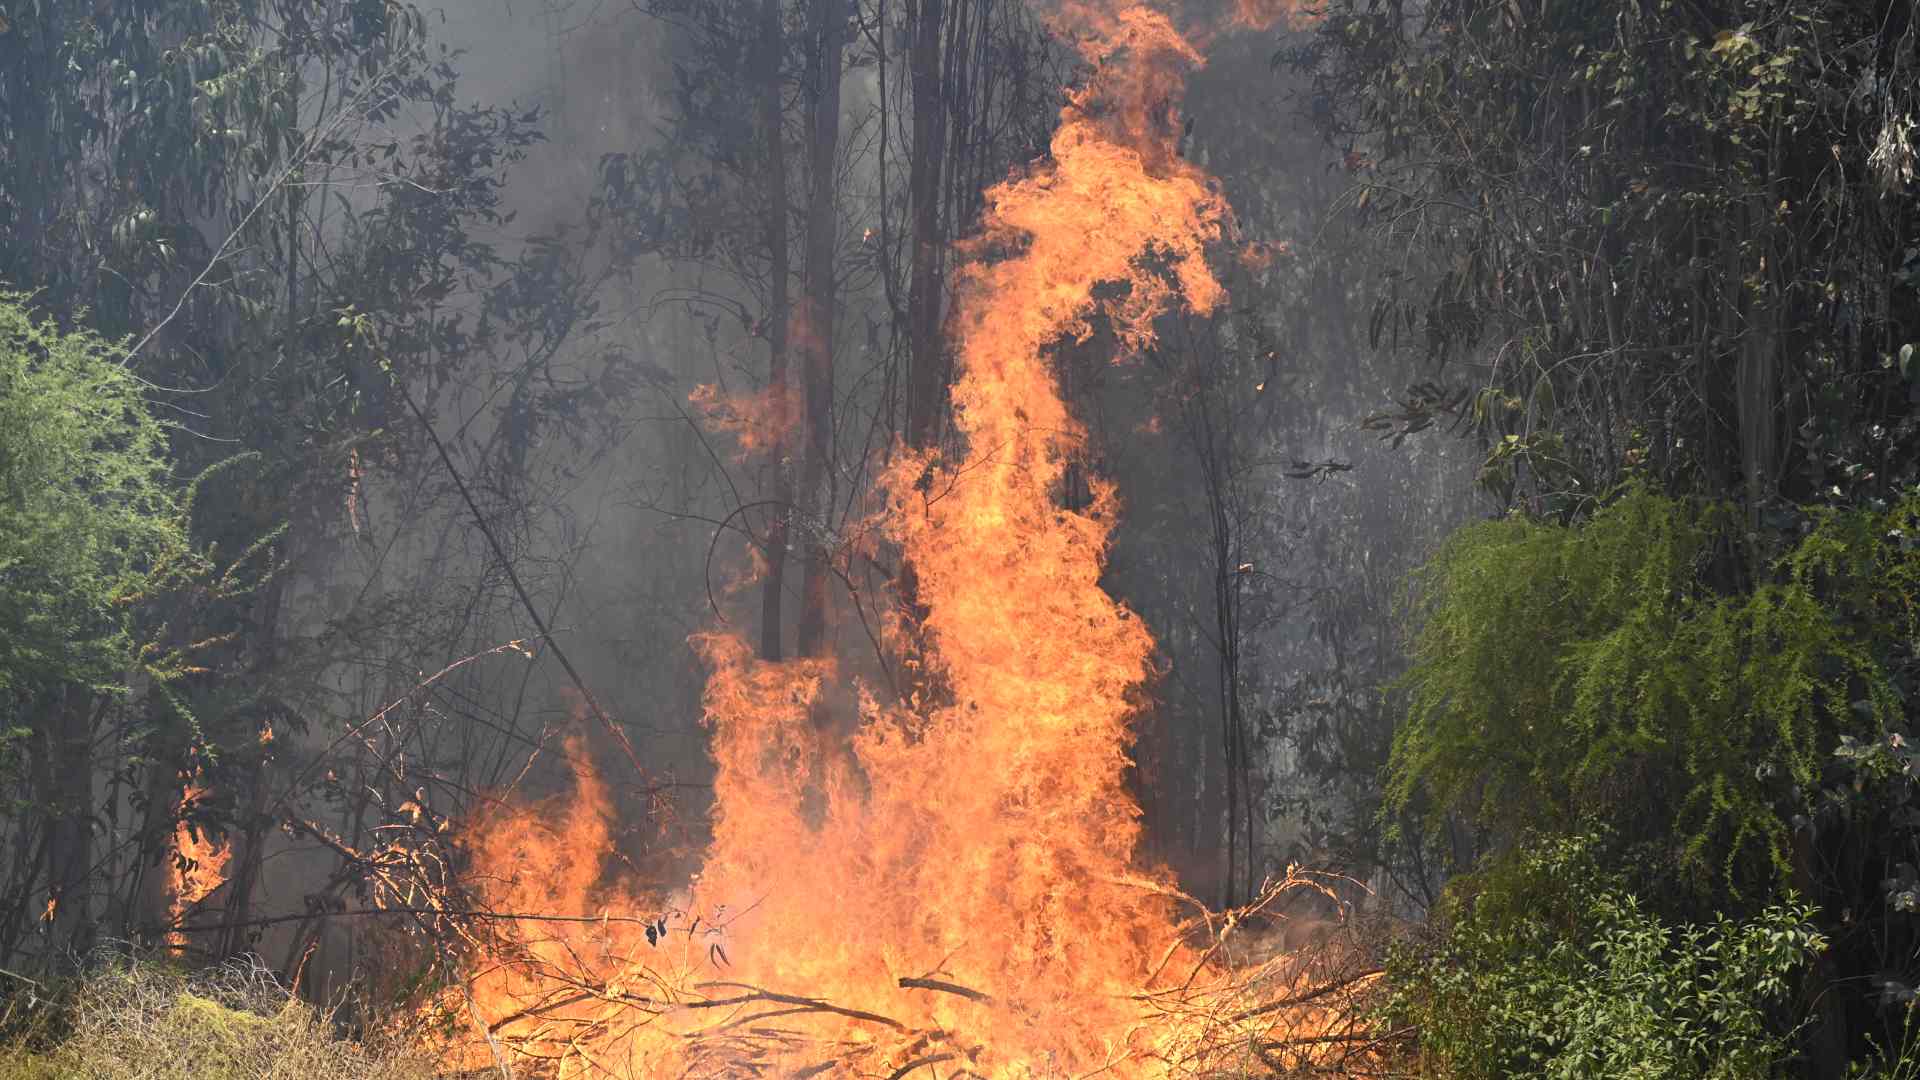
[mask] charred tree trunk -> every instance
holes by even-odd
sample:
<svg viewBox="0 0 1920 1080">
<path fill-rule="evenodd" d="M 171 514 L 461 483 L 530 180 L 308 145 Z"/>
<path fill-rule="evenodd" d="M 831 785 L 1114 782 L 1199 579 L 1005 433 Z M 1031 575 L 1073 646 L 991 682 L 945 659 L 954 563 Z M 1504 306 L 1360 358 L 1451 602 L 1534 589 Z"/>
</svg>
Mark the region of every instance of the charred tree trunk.
<svg viewBox="0 0 1920 1080">
<path fill-rule="evenodd" d="M 908 303 L 911 366 L 906 432 L 908 446 L 923 451 L 936 441 L 941 392 L 947 380 L 940 326 L 942 293 L 938 273 L 938 255 L 944 245 L 940 208 L 945 139 L 944 110 L 948 107 L 942 89 L 940 40 L 944 18 L 944 0 L 919 0 L 913 9 L 914 31 L 910 69 L 914 111 L 909 178 L 909 198 L 913 238 Z"/>
<path fill-rule="evenodd" d="M 781 92 L 781 61 L 784 54 L 781 0 L 761 0 L 758 51 L 763 80 L 758 89 L 760 118 L 766 145 L 764 184 L 766 241 L 769 254 L 769 304 L 765 323 L 769 346 L 769 399 L 773 403 L 775 432 L 771 444 L 775 509 L 768 526 L 765 555 L 767 566 L 762 591 L 760 656 L 768 661 L 781 659 L 784 587 L 793 498 L 791 423 L 794 413 L 788 366 L 789 297 L 790 263 L 787 230 L 787 184 Z"/>
<path fill-rule="evenodd" d="M 806 450 L 802 478 L 802 507 L 817 535 L 808 541 L 797 645 L 801 656 L 820 656 L 826 649 L 829 561 L 831 554 L 825 537 L 827 516 L 831 513 L 834 476 L 832 466 L 833 436 L 836 208 L 834 195 L 839 126 L 841 65 L 845 36 L 845 8 L 841 0 L 811 0 L 809 36 L 813 96 L 810 195 L 806 229 L 805 304 L 800 337 L 804 365 Z"/>
<path fill-rule="evenodd" d="M 942 176 L 946 150 L 945 113 L 951 104 L 946 89 L 941 44 L 946 14 L 944 0 L 910 0 L 909 10 L 914 29 L 909 68 L 913 112 L 908 187 L 911 245 L 907 309 L 909 368 L 904 436 L 908 448 L 925 452 L 937 444 L 944 387 L 948 381 L 941 324 L 942 292 L 940 281 L 941 256 L 945 247 Z M 920 599 L 914 563 L 903 558 L 895 585 L 908 630 L 907 652 L 916 659 L 927 648 L 919 629 L 927 613 Z M 913 675 L 901 685 L 902 698 L 930 700 L 927 665 L 915 662 L 902 668 Z"/>
<path fill-rule="evenodd" d="M 1243 864 L 1239 840 L 1243 822 L 1241 808 L 1250 788 L 1238 687 L 1239 577 L 1234 564 L 1232 525 L 1220 474 L 1222 463 L 1213 456 L 1218 450 L 1209 425 L 1205 430 L 1201 465 L 1207 481 L 1213 567 L 1217 679 L 1224 755 L 1227 850 L 1221 902 L 1227 908 L 1235 903 L 1236 871 L 1244 864 L 1252 877 L 1252 822 L 1250 813 L 1244 819 L 1247 841 Z"/>
<path fill-rule="evenodd" d="M 1240 897 L 1250 902 L 1258 886 L 1257 827 L 1254 757 L 1240 691 L 1240 672 L 1244 583 L 1239 557 L 1243 548 L 1234 475 L 1235 436 L 1230 406 L 1217 416 L 1210 397 L 1216 387 L 1212 373 L 1201 372 L 1193 394 L 1192 425 L 1195 450 L 1204 483 L 1210 527 L 1209 554 L 1211 559 L 1217 694 L 1224 765 L 1226 825 L 1226 858 L 1221 893 L 1222 906 L 1232 907 Z"/>
</svg>

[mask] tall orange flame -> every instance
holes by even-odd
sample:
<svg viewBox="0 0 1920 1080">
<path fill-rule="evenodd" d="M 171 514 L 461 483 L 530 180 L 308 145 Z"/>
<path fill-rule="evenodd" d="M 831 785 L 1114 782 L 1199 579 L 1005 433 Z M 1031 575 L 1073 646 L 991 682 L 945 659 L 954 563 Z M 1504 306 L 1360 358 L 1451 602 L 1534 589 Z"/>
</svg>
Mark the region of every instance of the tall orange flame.
<svg viewBox="0 0 1920 1080">
<path fill-rule="evenodd" d="M 831 990 L 949 1030 L 992 1031 L 992 1051 L 1013 1061 L 1050 1060 L 1077 1071 L 1130 1052 L 1125 1031 L 1172 924 L 1159 893 L 1141 889 L 1132 868 L 1139 812 L 1123 786 L 1132 692 L 1142 681 L 1152 644 L 1145 627 L 1098 586 L 1115 499 L 1102 482 L 1086 512 L 1061 510 L 1059 484 L 1083 433 L 1062 398 L 1045 352 L 1059 337 L 1089 334 L 1095 284 L 1124 280 L 1131 287 L 1110 311 L 1123 339 L 1136 347 L 1152 339 L 1151 320 L 1177 300 L 1174 287 L 1141 261 L 1149 252 L 1164 256 L 1189 307 L 1207 311 L 1222 297 L 1202 253 L 1220 234 L 1224 206 L 1197 171 L 1171 155 L 1177 71 L 1199 59 L 1162 14 L 1135 6 L 1110 17 L 1086 11 L 1090 59 L 1133 53 L 1120 78 L 1110 66 L 1064 115 L 1049 165 L 990 192 L 982 247 L 1014 248 L 1017 255 L 971 264 L 961 291 L 962 353 L 952 401 L 968 455 L 951 465 L 903 456 L 881 480 L 887 503 L 880 525 L 916 569 L 929 657 L 952 701 L 914 714 L 862 700 L 849 756 L 810 718 L 830 689 L 830 663 L 759 664 L 735 637 L 705 639 L 715 673 L 706 701 L 719 765 L 717 833 L 701 889 L 736 904 L 755 901 L 753 949 L 734 952 L 760 982 Z M 904 975 L 992 989 L 997 1005 L 897 988 Z"/>
<path fill-rule="evenodd" d="M 1128 349 L 1152 343 L 1154 319 L 1179 305 L 1204 314 L 1224 300 L 1205 253 L 1223 238 L 1228 211 L 1213 182 L 1176 153 L 1182 77 L 1202 59 L 1165 14 L 1137 4 L 1111 10 L 1072 0 L 1057 18 L 1097 70 L 1064 109 L 1048 162 L 988 192 L 984 228 L 959 287 L 960 355 L 952 405 L 964 452 L 953 459 L 900 454 L 881 478 L 877 528 L 914 568 L 922 614 L 915 651 L 940 686 L 937 699 L 885 704 L 830 658 L 763 663 L 741 637 L 717 632 L 695 640 L 714 671 L 704 699 L 716 764 L 714 838 L 699 878 L 658 923 L 613 923 L 558 930 L 542 945 L 546 978 L 496 971 L 475 982 L 476 1002 L 492 1033 L 534 1033 L 561 1059 L 574 1047 L 617 1076 L 723 1072 L 770 1063 L 812 1076 L 867 1053 L 891 1071 L 925 1059 L 986 1076 L 1166 1073 L 1186 1032 L 1156 1021 L 1156 992 L 1198 966 L 1183 950 L 1169 883 L 1135 864 L 1140 812 L 1124 785 L 1133 716 L 1153 643 L 1143 623 L 1099 586 L 1117 502 L 1112 484 L 1096 479 L 1085 509 L 1062 508 L 1066 468 L 1085 440 L 1051 369 L 1047 351 L 1063 338 L 1085 339 L 1103 312 Z M 582 770 L 576 807 L 541 815 L 564 835 L 542 850 L 498 851 L 499 831 L 483 831 L 476 862 L 495 869 L 517 865 L 539 895 L 506 888 L 490 900 L 544 907 L 634 904 L 600 881 L 600 864 L 577 861 L 608 844 L 600 783 Z M 587 952 L 619 962 L 593 971 L 601 991 L 565 998 Z M 608 1019 L 623 1009 L 641 1018 L 617 1028 Z M 1118 284 L 1114 299 L 1096 300 L 1096 286 Z"/>
<path fill-rule="evenodd" d="M 175 861 L 169 883 L 172 896 L 169 909 L 170 926 L 178 927 L 190 912 L 224 883 L 231 852 L 227 844 L 189 827 L 184 819 L 176 825 L 174 839 Z M 188 784 L 175 812 L 183 818 L 191 805 L 207 796 L 205 788 L 195 784 Z M 175 951 L 183 950 L 187 943 L 185 934 L 175 928 L 167 934 L 168 947 Z"/>
</svg>

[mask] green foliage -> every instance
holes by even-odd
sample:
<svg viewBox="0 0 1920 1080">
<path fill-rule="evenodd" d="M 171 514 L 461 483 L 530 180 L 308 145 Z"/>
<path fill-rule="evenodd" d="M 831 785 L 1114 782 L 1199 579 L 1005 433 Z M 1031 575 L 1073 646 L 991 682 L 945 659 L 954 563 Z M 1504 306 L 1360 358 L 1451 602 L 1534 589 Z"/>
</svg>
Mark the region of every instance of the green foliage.
<svg viewBox="0 0 1920 1080">
<path fill-rule="evenodd" d="M 252 203 L 304 153 L 314 158 L 341 151 L 345 132 L 303 130 L 303 99 L 317 88 L 302 81 L 302 68 L 325 71 L 348 100 L 366 101 L 369 117 L 382 120 L 425 62 L 422 16 L 389 0 L 362 0 L 330 6 L 295 0 L 102 0 L 86 4 L 9 4 L 0 23 L 0 230 L 0 278 L 40 289 L 48 307 L 63 316 L 86 307 L 96 326 L 111 334 L 146 331 L 177 295 L 183 274 L 196 273 L 221 246 L 208 232 L 242 224 Z M 273 283 L 233 281 L 221 292 L 234 304 L 225 314 L 242 314 Z"/>
<path fill-rule="evenodd" d="M 1746 922 L 1719 920 L 1707 927 L 1665 925 L 1600 869 L 1592 838 L 1548 841 L 1510 856 L 1454 887 L 1442 913 L 1444 928 L 1436 940 L 1399 947 L 1389 958 L 1388 1022 L 1417 1029 L 1424 1069 L 1431 1075 L 1468 1080 L 1519 1077 L 1661 1080 L 1771 1076 L 1789 1055 L 1790 1035 L 1774 1022 L 1799 970 L 1826 944 L 1810 924 L 1812 909 L 1791 905 L 1771 907 Z"/>
<path fill-rule="evenodd" d="M 261 970 L 238 966 L 218 968 L 190 976 L 153 962 L 120 963 L 95 970 L 39 1007 L 44 1023 L 61 1029 L 56 1041 L 18 1040 L 0 1047 L 0 1080 L 308 1080 L 425 1080 L 433 1074 L 428 1065 L 392 1048 L 366 1045 L 339 1038 L 328 1016 L 291 997 Z"/>
<path fill-rule="evenodd" d="M 1631 475 L 1651 476 L 1668 491 L 1840 503 L 1897 490 L 1920 479 L 1920 407 L 1905 346 L 1920 337 L 1920 203 L 1905 197 L 1915 163 L 1908 128 L 1920 105 L 1911 14 L 1903 7 L 1816 0 L 1638 0 L 1517 5 L 1489 0 L 1442 0 L 1420 5 L 1331 0 L 1315 33 L 1282 55 L 1315 75 L 1314 120 L 1346 154 L 1355 215 L 1377 229 L 1387 257 L 1371 335 L 1430 357 L 1441 385 L 1377 419 L 1406 433 L 1447 419 L 1478 431 L 1490 452 L 1483 481 L 1501 497 L 1556 512 Z"/>
<path fill-rule="evenodd" d="M 1671 842 L 1699 870 L 1719 863 L 1728 885 L 1756 876 L 1740 855 L 1759 856 L 1785 879 L 1792 817 L 1809 812 L 1823 770 L 1842 735 L 1874 732 L 1900 715 L 1901 697 L 1883 669 L 1883 658 L 1915 631 L 1908 599 L 1920 584 L 1920 562 L 1913 547 L 1920 497 L 1885 511 L 1818 511 L 1805 518 L 1802 538 L 1750 589 L 1724 592 L 1714 589 L 1715 554 L 1735 540 L 1732 512 L 1635 488 L 1575 526 L 1513 518 L 1465 528 L 1448 542 L 1420 579 L 1423 624 L 1409 678 L 1409 714 L 1395 740 L 1387 805 L 1397 812 L 1427 797 L 1434 816 L 1461 810 L 1510 835 L 1526 825 L 1573 832 L 1590 818 L 1616 818 L 1637 835 Z"/>
<path fill-rule="evenodd" d="M 393 674 L 435 669 L 495 613 L 486 585 L 459 599 L 444 562 L 394 578 L 371 564 L 362 589 L 334 577 L 359 550 L 410 551 L 401 532 L 442 526 L 435 460 L 420 457 L 419 425 L 394 412 L 393 380 L 405 380 L 430 416 L 450 407 L 490 436 L 473 478 L 530 538 L 545 524 L 526 500 L 565 501 L 562 485 L 540 488 L 529 474 L 618 447 L 632 397 L 652 371 L 644 350 L 573 351 L 576 338 L 603 328 L 594 295 L 613 272 L 557 209 L 542 232 L 516 227 L 506 177 L 538 140 L 539 110 L 472 104 L 455 88 L 457 54 L 428 39 L 426 15 L 399 0 L 102 0 L 86 3 L 0 3 L 0 287 L 20 287 L 55 324 L 134 343 L 124 352 L 86 338 L 107 360 L 87 377 L 154 390 L 170 407 L 164 460 L 188 487 L 152 507 L 173 535 L 107 543 L 100 492 L 37 476 L 26 485 L 37 499 L 88 510 L 86 523 L 0 512 L 0 808 L 21 855 L 1 878 L 0 967 L 27 968 L 103 937 L 140 938 L 152 929 L 154 883 L 180 812 L 200 831 L 256 835 L 334 773 L 276 768 L 301 730 L 362 708 L 342 686 L 380 687 Z M 332 322 L 341 307 L 378 320 L 394 371 L 382 371 Z M 93 392 L 77 382 L 30 398 L 37 425 L 81 422 L 68 402 Z M 242 859 L 220 902 L 245 911 L 266 872 Z M 413 491 L 406 514 L 378 522 L 368 512 L 372 490 Z M 162 481 L 158 429 L 147 423 L 125 442 Z M 0 415 L 0 463 L 13 444 L 45 445 L 9 415 Z M 182 810 L 175 778 L 187 775 L 209 794 Z M 52 888 L 65 890 L 52 931 L 38 917 Z M 211 949 L 243 948 L 247 933 L 209 935 Z M 591 453 L 545 456 L 567 438 Z M 86 693 L 131 681 L 140 695 Z"/>
<path fill-rule="evenodd" d="M 1920 203 L 1912 199 L 1912 117 L 1920 112 L 1915 13 L 1909 7 L 1803 0 L 1519 4 L 1455 0 L 1416 5 L 1330 0 L 1320 23 L 1282 53 L 1314 78 L 1313 119 L 1344 156 L 1352 219 L 1371 229 L 1386 257 L 1369 332 L 1374 344 L 1427 358 L 1430 377 L 1368 424 L 1392 439 L 1438 425 L 1473 434 L 1483 450 L 1482 487 L 1533 518 L 1483 525 L 1459 535 L 1423 577 L 1409 719 L 1397 734 L 1383 819 L 1412 808 L 1464 825 L 1448 837 L 1505 843 L 1531 826 L 1566 835 L 1600 819 L 1616 824 L 1642 900 L 1671 916 L 1705 901 L 1756 903 L 1789 882 L 1817 908 L 1832 945 L 1817 967 L 1807 1074 L 1838 1075 L 1875 1040 L 1897 1044 L 1920 974 L 1920 779 L 1908 745 L 1920 683 L 1913 495 L 1920 477 Z"/>
<path fill-rule="evenodd" d="M 1869 1061 L 1856 1063 L 1850 1067 L 1848 1076 L 1860 1078 L 1878 1078 L 1882 1080 L 1920 1080 L 1920 1019 L 1909 1004 L 1906 1015 L 1901 1018 L 1902 1035 L 1894 1049 L 1876 1047 Z"/>
<path fill-rule="evenodd" d="M 168 475 L 163 429 L 151 413 L 135 378 L 118 363 L 118 349 L 87 332 L 63 333 L 48 321 L 36 320 L 19 294 L 0 293 L 0 693 L 24 696 L 68 682 L 104 688 L 120 679 L 133 662 L 132 602 L 187 552 L 185 529 Z"/>
</svg>

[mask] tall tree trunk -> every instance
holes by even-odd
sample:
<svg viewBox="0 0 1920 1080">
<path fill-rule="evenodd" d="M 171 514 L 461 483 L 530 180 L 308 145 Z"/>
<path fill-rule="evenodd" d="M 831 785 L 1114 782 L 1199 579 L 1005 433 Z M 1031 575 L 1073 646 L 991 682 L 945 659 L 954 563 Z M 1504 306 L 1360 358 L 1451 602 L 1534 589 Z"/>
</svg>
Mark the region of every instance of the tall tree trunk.
<svg viewBox="0 0 1920 1080">
<path fill-rule="evenodd" d="M 1738 293 L 1738 310 L 1741 327 L 1736 365 L 1735 408 L 1739 449 L 1749 532 L 1758 535 L 1760 514 L 1776 490 L 1778 396 L 1778 323 L 1781 316 L 1775 306 L 1754 304 L 1744 285 L 1745 274 L 1729 283 Z M 1757 271 L 1763 279 L 1777 272 L 1777 259 L 1764 259 Z M 1748 234 L 1753 224 L 1751 207 L 1743 207 L 1741 232 Z M 1749 571 L 1757 575 L 1766 553 L 1757 549 L 1752 555 L 1757 561 Z M 1769 290 L 1784 297 L 1786 291 L 1776 286 Z"/>
<path fill-rule="evenodd" d="M 907 314 L 910 362 L 904 434 L 908 447 L 925 452 L 937 442 L 943 392 L 947 379 L 945 350 L 940 329 L 942 302 L 940 270 L 945 238 L 941 212 L 947 100 L 941 50 L 945 9 L 944 0 L 908 0 L 914 32 L 909 65 L 913 113 L 908 186 L 911 246 Z M 927 613 L 918 596 L 917 572 L 911 560 L 902 559 L 895 585 L 907 628 L 906 654 L 916 657 L 926 649 L 919 629 Z M 934 700 L 928 686 L 929 666 L 916 663 L 902 668 L 913 675 L 899 687 L 904 699 Z"/>
<path fill-rule="evenodd" d="M 250 924 L 252 894 L 260 879 L 271 822 L 267 818 L 267 769 L 265 760 L 259 760 L 249 768 L 243 795 L 246 801 L 240 812 L 241 824 L 230 843 L 235 858 L 231 860 L 232 870 L 222 887 L 226 895 L 219 906 L 226 928 L 221 932 L 214 949 L 214 954 L 224 959 L 240 956 L 252 950 L 254 929 Z"/>
<path fill-rule="evenodd" d="M 11 50 L 40 54 L 31 61 L 0 62 L 5 78 L 4 95 L 17 112 L 10 118 L 14 144 L 0 157 L 0 163 L 9 167 L 0 179 L 12 182 L 9 196 L 17 205 L 12 243 L 0 249 L 0 276 L 25 287 L 32 285 L 54 285 L 52 302 L 59 305 L 61 316 L 69 315 L 72 295 L 59 287 L 66 284 L 44 270 L 49 261 L 44 250 L 53 222 L 59 212 L 56 201 L 67 188 L 55 178 L 63 163 L 54 148 L 57 120 L 51 111 L 28 103 L 55 100 L 51 85 L 69 76 L 60 71 L 56 5 L 38 4 L 31 15 L 18 11 L 11 32 Z"/>
<path fill-rule="evenodd" d="M 774 436 L 770 447 L 776 508 L 769 522 L 765 555 L 767 565 L 762 587 L 760 656 L 771 661 L 782 657 L 782 610 L 792 505 L 794 499 L 791 438 L 794 409 L 788 371 L 789 275 L 787 182 L 783 132 L 781 63 L 784 53 L 781 0 L 761 0 L 759 54 L 763 80 L 759 88 L 761 125 L 767 148 L 764 184 L 766 242 L 769 250 L 769 306 L 765 320 L 769 345 L 769 398 L 773 408 Z"/>
<path fill-rule="evenodd" d="M 846 9 L 843 0 L 811 0 L 810 39 L 813 97 L 810 197 L 806 230 L 805 305 L 801 345 L 805 359 L 806 451 L 801 493 L 803 507 L 814 527 L 824 533 L 833 500 L 832 444 L 834 379 L 833 360 L 836 226 L 835 183 L 840 105 L 840 84 Z M 829 558 L 831 553 L 823 535 L 808 542 L 797 650 L 804 656 L 821 656 L 826 649 Z"/>
<path fill-rule="evenodd" d="M 1232 473 L 1234 448 L 1231 416 L 1217 419 L 1209 402 L 1214 380 L 1208 374 L 1195 390 L 1193 420 L 1196 449 L 1205 486 L 1210 525 L 1217 689 L 1225 769 L 1226 859 L 1221 892 L 1221 906 L 1230 908 L 1236 902 L 1237 872 L 1244 872 L 1244 899 L 1250 902 L 1257 887 L 1255 792 L 1252 751 L 1239 685 L 1243 585 L 1239 568 Z"/>
<path fill-rule="evenodd" d="M 48 928 L 48 964 L 55 967 L 68 958 L 83 955 L 93 944 L 92 880 L 93 784 L 91 714 L 93 695 L 86 687 L 71 683 L 41 697 L 34 721 L 32 763 L 37 800 L 45 815 L 44 828 L 48 841 L 48 907 L 44 913 Z"/>
<path fill-rule="evenodd" d="M 946 378 L 943 343 L 939 331 L 942 303 L 937 257 L 944 242 L 939 211 L 945 142 L 940 43 L 944 13 L 943 0 L 918 0 L 913 8 L 914 30 L 910 68 L 914 110 L 909 179 L 909 198 L 913 237 L 908 304 L 911 365 L 906 433 L 908 446 L 924 450 L 936 439 L 941 392 Z"/>
<path fill-rule="evenodd" d="M 274 823 L 268 818 L 269 744 L 263 737 L 246 771 L 243 809 L 238 816 L 238 835 L 233 844 L 233 868 L 225 885 L 224 921 L 230 925 L 219 940 L 216 953 L 225 958 L 239 955 L 251 948 L 251 928 L 244 925 L 250 918 L 252 893 L 259 880 L 267 843 Z M 278 628 L 285 595 L 285 576 L 275 576 L 260 599 L 257 620 L 258 652 L 250 666 L 250 677 L 264 681 L 273 670 L 278 658 Z M 276 714 L 270 698 L 258 720 L 261 733 L 271 730 Z"/>
<path fill-rule="evenodd" d="M 172 856 L 174 829 L 173 815 L 183 791 L 174 754 L 164 751 L 150 756 L 142 778 L 145 809 L 140 834 L 138 857 L 142 862 L 130 907 L 129 925 L 130 936 L 148 945 L 158 944 L 164 937 L 163 929 L 169 921 L 174 867 Z"/>
<path fill-rule="evenodd" d="M 1225 786 L 1227 849 L 1221 903 L 1224 908 L 1235 904 L 1236 871 L 1239 865 L 1239 815 L 1244 766 L 1244 741 L 1241 737 L 1235 650 L 1237 634 L 1235 593 L 1239 586 L 1231 558 L 1231 538 L 1223 496 L 1216 484 L 1213 464 L 1202 464 L 1208 474 L 1213 547 L 1217 682 L 1225 763 Z"/>
</svg>

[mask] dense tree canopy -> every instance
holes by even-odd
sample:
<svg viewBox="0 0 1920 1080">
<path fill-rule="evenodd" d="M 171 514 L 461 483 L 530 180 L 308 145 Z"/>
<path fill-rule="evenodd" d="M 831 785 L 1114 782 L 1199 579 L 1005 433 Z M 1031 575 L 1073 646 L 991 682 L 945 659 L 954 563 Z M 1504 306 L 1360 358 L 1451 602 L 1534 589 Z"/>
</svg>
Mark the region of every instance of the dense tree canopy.
<svg viewBox="0 0 1920 1080">
<path fill-rule="evenodd" d="M 1440 420 L 1473 427 L 1489 442 L 1485 483 L 1539 512 L 1568 512 L 1630 473 L 1656 477 L 1665 488 L 1713 497 L 1735 495 L 1752 516 L 1779 502 L 1849 501 L 1898 491 L 1915 480 L 1914 375 L 1907 348 L 1920 334 L 1915 295 L 1919 230 L 1912 203 L 1915 30 L 1906 4 L 1745 3 L 1507 4 L 1464 0 L 1411 9 L 1398 4 L 1335 3 L 1318 35 L 1292 55 L 1316 72 L 1317 111 L 1328 137 L 1349 148 L 1355 210 L 1407 247 L 1371 320 L 1375 338 L 1412 337 L 1431 358 L 1442 384 L 1404 404 L 1396 421 L 1413 427 Z"/>
</svg>

